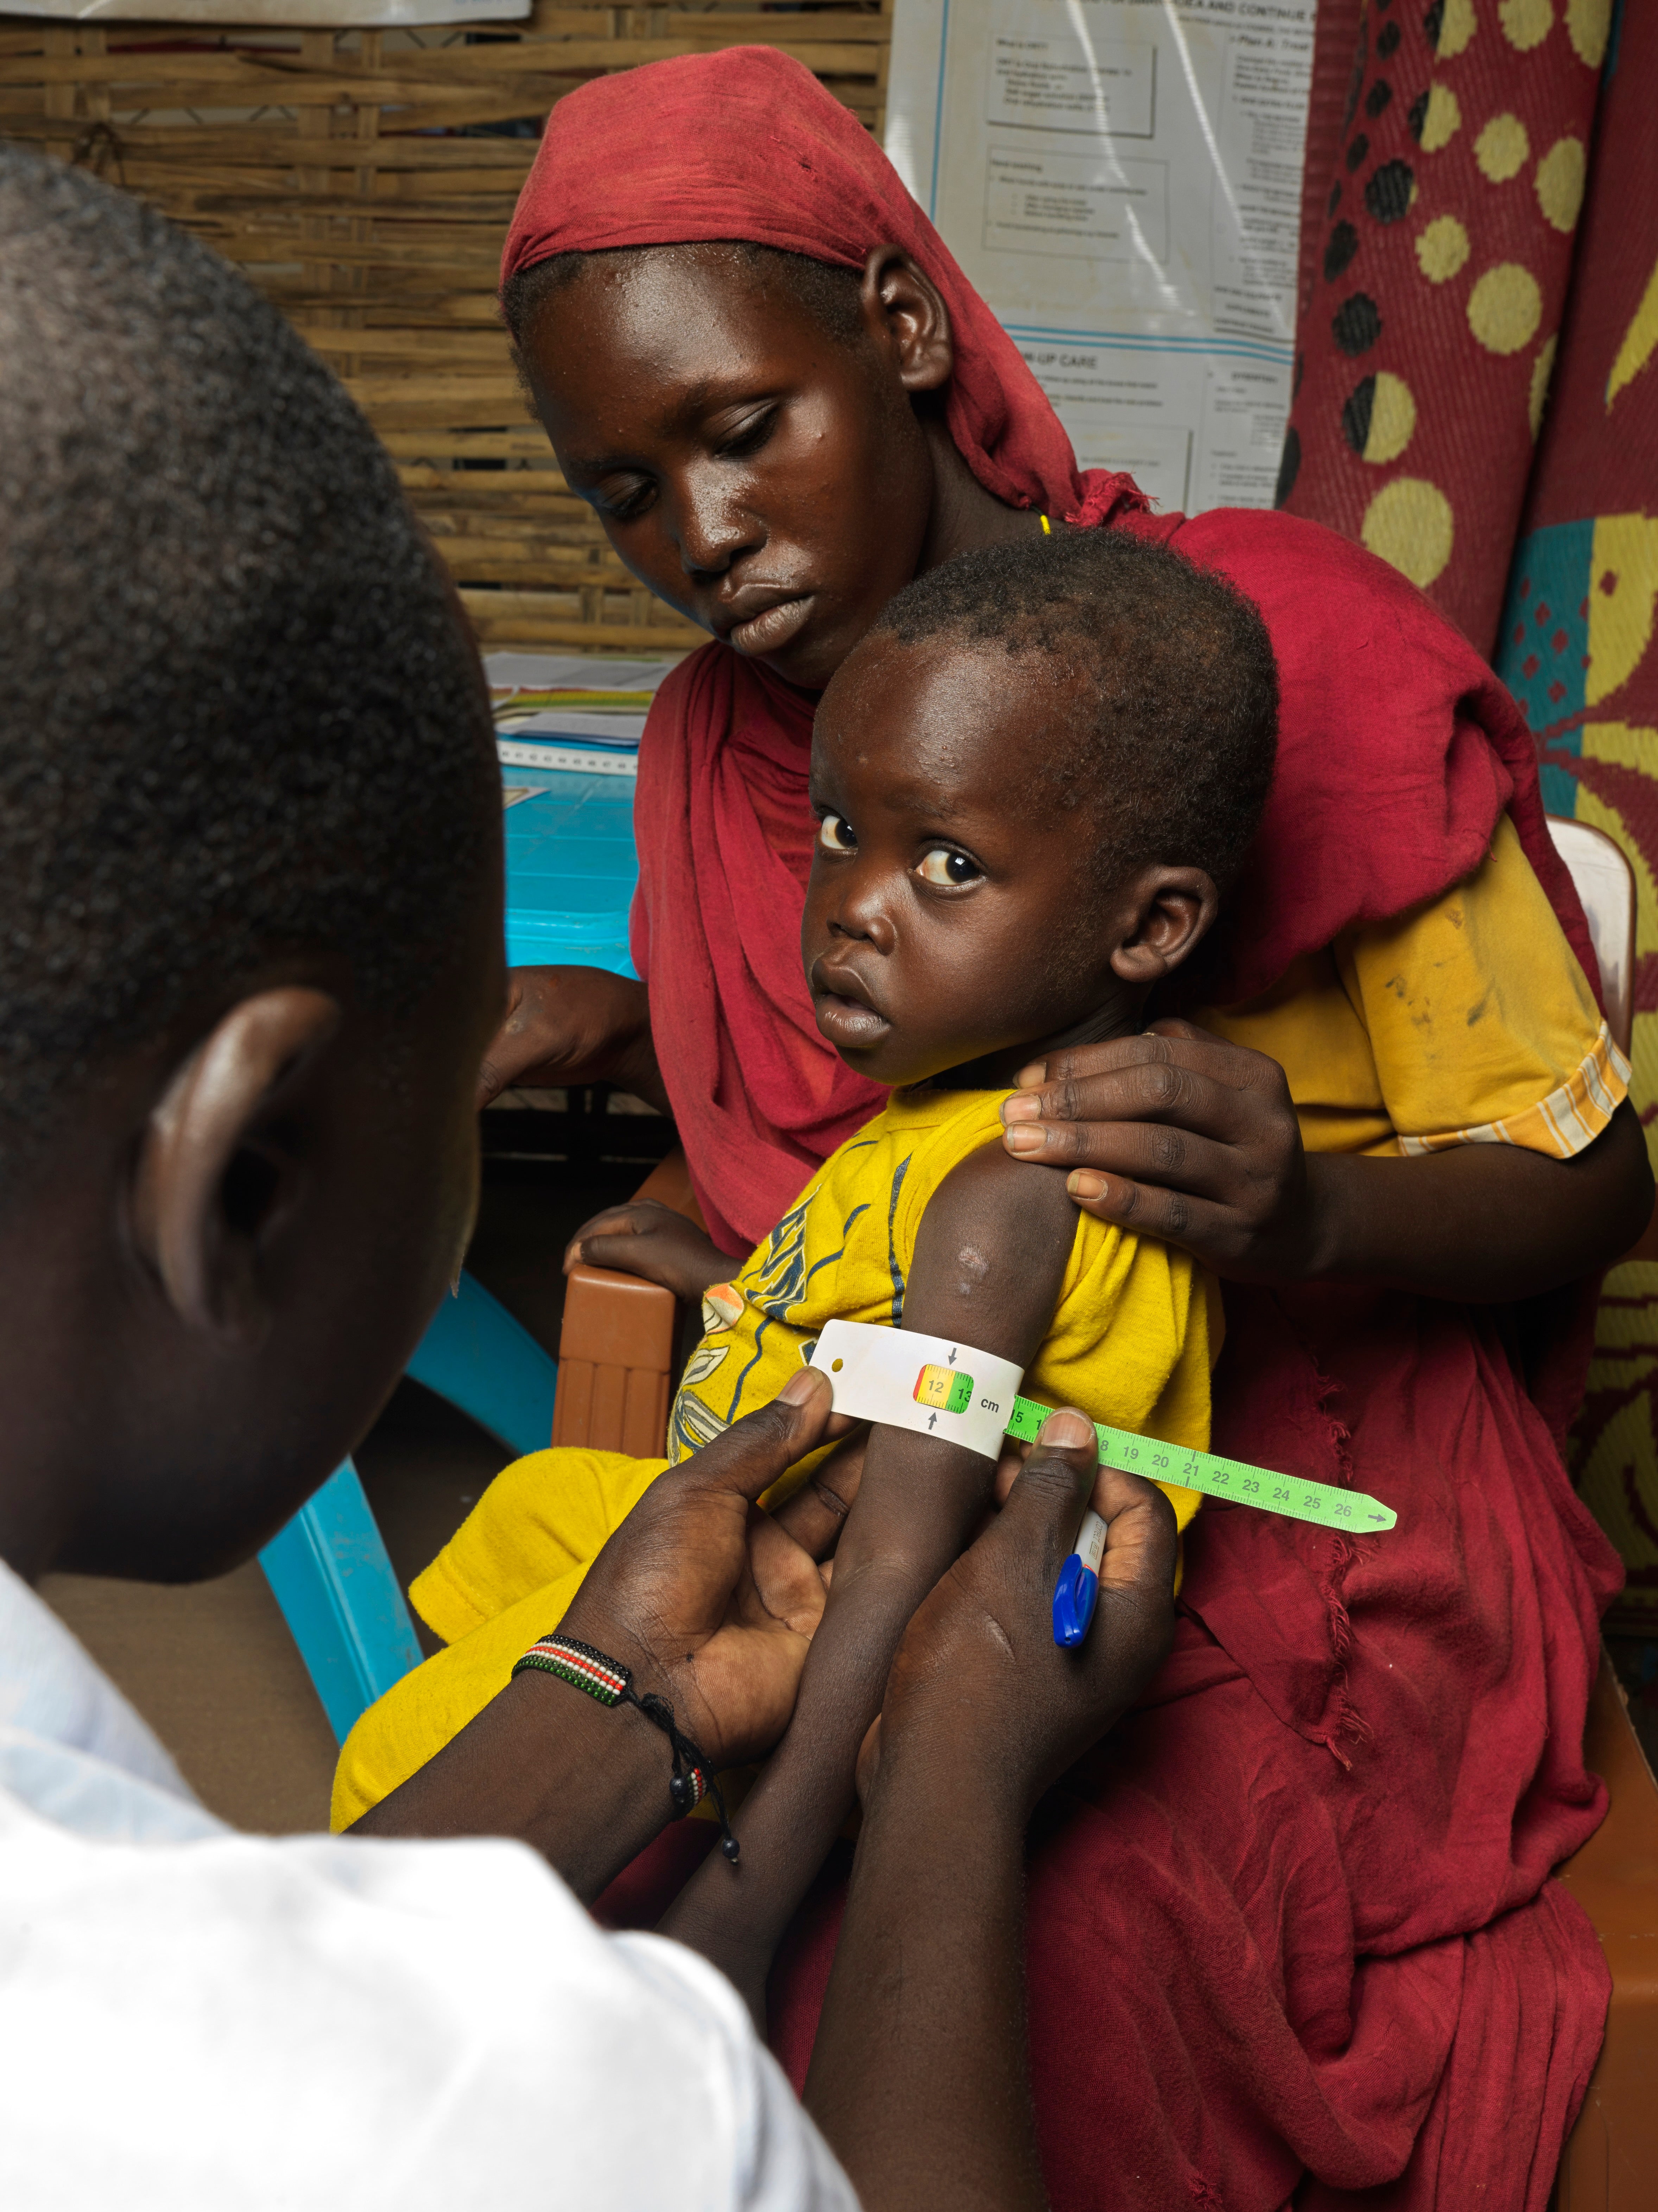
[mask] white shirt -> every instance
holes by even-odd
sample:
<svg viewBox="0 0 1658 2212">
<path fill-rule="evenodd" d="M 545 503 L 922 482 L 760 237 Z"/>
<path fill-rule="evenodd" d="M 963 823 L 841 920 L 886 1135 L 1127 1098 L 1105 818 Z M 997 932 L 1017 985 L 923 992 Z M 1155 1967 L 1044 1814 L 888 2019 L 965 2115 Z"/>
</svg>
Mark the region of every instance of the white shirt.
<svg viewBox="0 0 1658 2212">
<path fill-rule="evenodd" d="M 857 2212 L 851 2188 L 722 1976 L 686 1948 L 649 1935 L 606 1936 L 533 1851 L 509 1841 L 405 1842 L 241 1836 L 197 1804 L 155 1736 L 53 1614 L 0 1564 L 0 2201 L 12 2212 L 516 2212 L 539 2206 L 581 2212 Z"/>
</svg>

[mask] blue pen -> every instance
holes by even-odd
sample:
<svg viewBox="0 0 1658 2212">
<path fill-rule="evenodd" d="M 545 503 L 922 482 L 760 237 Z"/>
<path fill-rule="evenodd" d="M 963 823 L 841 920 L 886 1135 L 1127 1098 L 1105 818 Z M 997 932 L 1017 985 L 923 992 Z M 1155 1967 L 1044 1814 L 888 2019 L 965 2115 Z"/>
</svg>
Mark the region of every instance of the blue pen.
<svg viewBox="0 0 1658 2212">
<path fill-rule="evenodd" d="M 1107 1523 L 1091 1509 L 1084 1513 L 1072 1551 L 1063 1564 L 1054 1590 L 1053 1602 L 1053 1630 L 1055 1644 L 1066 1648 L 1080 1644 L 1086 1637 L 1096 1605 L 1098 1577 L 1106 1540 Z"/>
</svg>

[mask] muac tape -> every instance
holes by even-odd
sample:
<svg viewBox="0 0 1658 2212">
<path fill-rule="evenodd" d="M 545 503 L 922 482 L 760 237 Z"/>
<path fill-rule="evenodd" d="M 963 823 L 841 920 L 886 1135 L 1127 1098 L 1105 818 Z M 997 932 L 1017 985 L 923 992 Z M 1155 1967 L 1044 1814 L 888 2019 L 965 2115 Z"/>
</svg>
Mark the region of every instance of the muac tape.
<svg viewBox="0 0 1658 2212">
<path fill-rule="evenodd" d="M 835 1320 L 828 1323 L 813 1349 L 810 1364 L 830 1375 L 836 1412 L 945 1438 L 989 1459 L 999 1457 L 1005 1435 L 1034 1442 L 1050 1409 L 1018 1395 L 1023 1372 L 1011 1363 L 967 1346 L 897 1328 Z M 1096 1425 L 1102 1463 L 1284 1516 L 1351 1532 L 1376 1534 L 1396 1525 L 1395 1512 L 1366 1493 L 1308 1481 L 1247 1463 Z"/>
<path fill-rule="evenodd" d="M 890 1328 L 835 1320 L 826 1324 L 809 1363 L 830 1375 L 836 1412 L 936 1436 L 991 1459 L 999 1457 L 1023 1373 L 1011 1362 L 942 1339 Z"/>
</svg>

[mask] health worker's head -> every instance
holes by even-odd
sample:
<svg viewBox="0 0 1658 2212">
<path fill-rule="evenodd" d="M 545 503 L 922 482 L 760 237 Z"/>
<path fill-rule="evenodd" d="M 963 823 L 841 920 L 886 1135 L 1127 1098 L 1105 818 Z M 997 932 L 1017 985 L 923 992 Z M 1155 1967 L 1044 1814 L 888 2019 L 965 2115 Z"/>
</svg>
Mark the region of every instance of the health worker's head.
<svg viewBox="0 0 1658 2212">
<path fill-rule="evenodd" d="M 16 149 L 0 148 L 0 1385 L 8 1414 L 0 1472 L 0 1552 L 27 1575 L 52 1566 L 179 1579 L 228 1567 L 270 1536 L 355 1443 L 383 1401 L 459 1260 L 476 1199 L 475 1069 L 502 1000 L 500 794 L 487 692 L 458 606 L 404 499 L 392 464 L 330 371 L 232 267 L 126 195 Z"/>
</svg>

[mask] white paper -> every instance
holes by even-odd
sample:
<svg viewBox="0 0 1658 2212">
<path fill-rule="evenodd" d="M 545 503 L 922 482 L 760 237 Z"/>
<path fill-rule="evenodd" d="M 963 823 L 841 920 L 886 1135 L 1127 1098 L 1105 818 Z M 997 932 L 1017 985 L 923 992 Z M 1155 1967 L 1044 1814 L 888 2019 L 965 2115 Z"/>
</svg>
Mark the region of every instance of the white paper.
<svg viewBox="0 0 1658 2212">
<path fill-rule="evenodd" d="M 496 726 L 501 734 L 518 737 L 537 736 L 580 738 L 612 746 L 636 748 L 643 734 L 647 715 L 619 710 L 569 710 L 558 708 L 545 708 L 518 714 L 505 703 L 497 709 Z"/>
<path fill-rule="evenodd" d="M 1084 465 L 1126 470 L 1167 510 L 1272 504 L 1291 394 L 1301 178 L 1316 0 L 896 0 L 886 144 L 899 171 L 1053 398 Z"/>
<path fill-rule="evenodd" d="M 526 650 L 488 652 L 483 656 L 486 678 L 492 690 L 569 689 L 653 691 L 684 656 L 681 652 L 659 659 L 623 659 L 572 654 L 559 655 Z"/>
<path fill-rule="evenodd" d="M 531 14 L 530 0 L 8 0 L 9 15 L 99 22 L 136 21 L 149 23 L 182 23 L 221 27 L 381 28 L 522 20 Z"/>
</svg>

